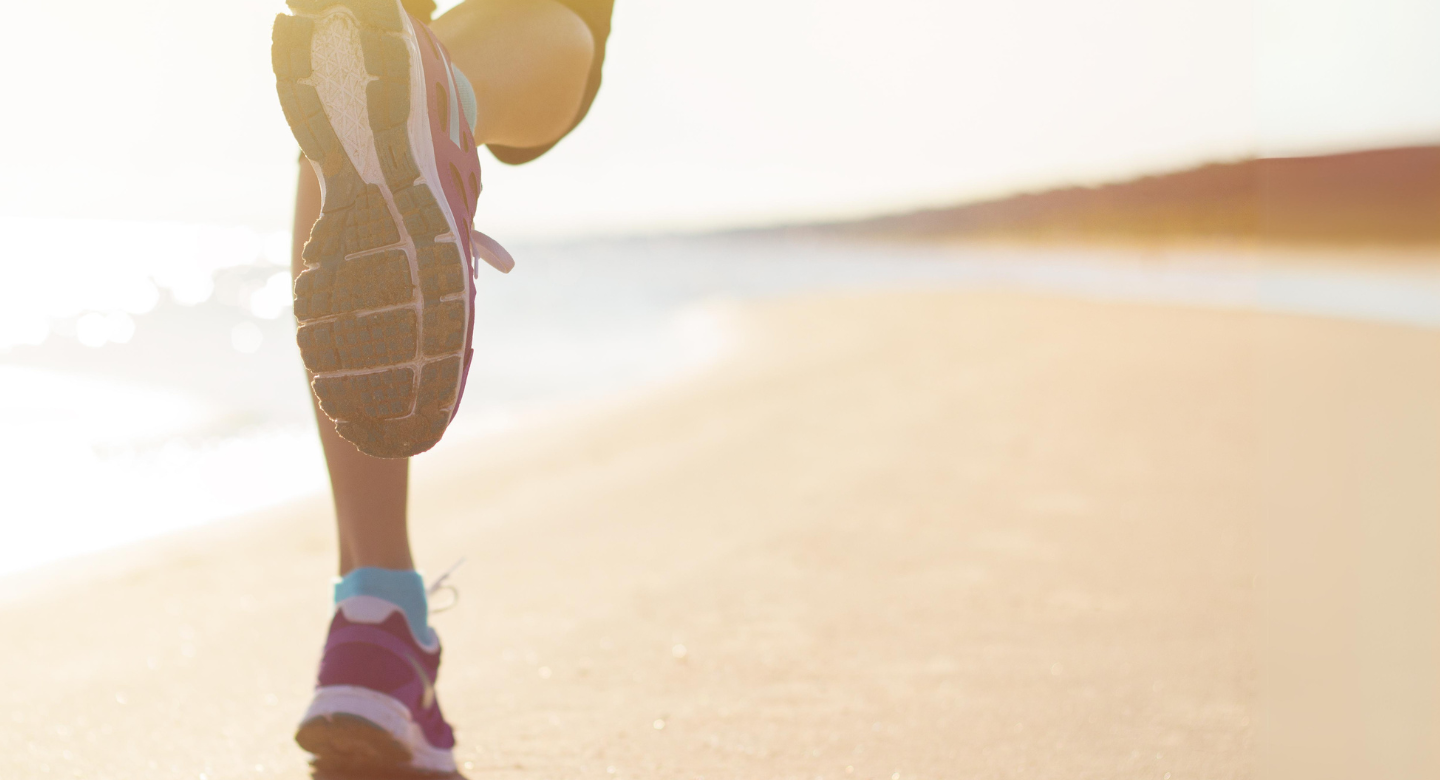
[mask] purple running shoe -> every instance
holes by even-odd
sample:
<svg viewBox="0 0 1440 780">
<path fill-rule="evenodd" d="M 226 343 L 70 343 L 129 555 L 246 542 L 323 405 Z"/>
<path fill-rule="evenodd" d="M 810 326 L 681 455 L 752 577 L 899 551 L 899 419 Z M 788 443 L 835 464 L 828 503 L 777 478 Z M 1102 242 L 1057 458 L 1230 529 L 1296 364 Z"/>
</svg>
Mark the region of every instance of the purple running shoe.
<svg viewBox="0 0 1440 780">
<path fill-rule="evenodd" d="M 320 667 L 315 694 L 295 737 L 298 744 L 314 756 L 317 771 L 371 775 L 387 773 L 426 774 L 454 774 L 453 732 L 441 713 L 434 689 L 440 661 L 440 643 L 427 648 L 416 641 L 402 610 L 388 601 L 370 596 L 355 596 L 339 602 L 331 624 Z"/>
<path fill-rule="evenodd" d="M 477 148 L 457 95 L 457 83 L 448 54 L 426 25 L 407 14 L 397 0 L 288 0 L 294 15 L 278 15 L 273 28 L 272 58 L 279 97 L 287 122 L 322 184 L 323 209 L 301 254 L 306 267 L 294 285 L 298 343 L 321 409 L 334 420 L 339 434 L 373 457 L 400 458 L 423 452 L 438 442 L 458 408 L 472 354 L 476 257 L 507 271 L 513 262 L 493 241 L 473 231 L 472 222 L 481 183 Z"/>
</svg>

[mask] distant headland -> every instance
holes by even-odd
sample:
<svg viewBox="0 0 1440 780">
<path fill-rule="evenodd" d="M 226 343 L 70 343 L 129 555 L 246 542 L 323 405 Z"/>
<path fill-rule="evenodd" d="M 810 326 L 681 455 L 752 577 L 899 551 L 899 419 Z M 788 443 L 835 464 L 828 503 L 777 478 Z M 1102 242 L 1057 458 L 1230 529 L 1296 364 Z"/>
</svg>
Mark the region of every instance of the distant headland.
<svg viewBox="0 0 1440 780">
<path fill-rule="evenodd" d="M 1287 243 L 1440 245 L 1440 145 L 1380 149 L 1314 156 L 1259 158 L 1205 165 L 1185 170 L 1089 187 L 1067 187 L 953 206 L 844 222 L 802 225 L 777 229 L 784 233 L 910 240 L 1017 239 L 1034 240 L 1231 240 Z"/>
</svg>

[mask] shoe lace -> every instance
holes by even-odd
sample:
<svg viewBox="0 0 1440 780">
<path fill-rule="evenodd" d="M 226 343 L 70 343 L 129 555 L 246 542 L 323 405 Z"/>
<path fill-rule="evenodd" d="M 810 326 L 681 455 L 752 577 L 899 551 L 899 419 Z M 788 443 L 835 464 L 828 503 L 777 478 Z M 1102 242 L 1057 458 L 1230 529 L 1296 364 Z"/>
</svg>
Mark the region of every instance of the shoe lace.
<svg viewBox="0 0 1440 780">
<path fill-rule="evenodd" d="M 450 610 L 459 602 L 459 590 L 447 582 L 451 575 L 466 562 L 466 558 L 462 556 L 446 570 L 435 578 L 428 586 L 426 592 L 431 604 L 429 611 L 433 614 L 438 614 Z M 450 600 L 442 605 L 436 607 L 433 602 L 433 597 L 441 591 L 450 593 Z"/>
<path fill-rule="evenodd" d="M 515 262 L 512 256 L 496 241 L 472 227 L 471 233 L 472 247 L 477 255 L 495 269 L 503 273 L 508 273 L 513 269 Z M 474 276 L 478 281 L 478 266 L 472 269 Z"/>
</svg>

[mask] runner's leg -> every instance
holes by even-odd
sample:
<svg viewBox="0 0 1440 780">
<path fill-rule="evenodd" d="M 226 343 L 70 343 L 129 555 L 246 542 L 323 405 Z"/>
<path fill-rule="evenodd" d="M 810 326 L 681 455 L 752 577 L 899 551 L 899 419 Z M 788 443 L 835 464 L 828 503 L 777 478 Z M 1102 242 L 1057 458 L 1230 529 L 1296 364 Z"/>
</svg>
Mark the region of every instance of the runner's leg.
<svg viewBox="0 0 1440 780">
<path fill-rule="evenodd" d="M 371 25 L 369 34 L 402 39 L 419 60 L 406 56 L 406 67 L 452 76 L 424 86 L 425 100 L 410 102 L 411 116 L 433 123 L 454 114 L 455 101 L 478 127 L 475 142 L 490 143 L 497 157 L 514 164 L 538 157 L 582 118 L 595 94 L 609 17 L 609 0 L 468 0 L 447 17 L 442 43 L 460 56 L 448 56 L 432 43 L 437 36 L 421 27 L 434 7 L 430 0 L 403 0 L 417 24 L 387 25 L 382 10 L 367 0 L 290 0 L 302 16 L 277 17 L 274 59 L 280 96 L 297 139 L 332 168 L 354 158 L 330 155 L 337 134 L 330 120 L 354 116 L 347 91 L 334 86 L 379 77 L 372 66 L 384 60 L 386 39 L 355 37 L 356 25 Z M 334 587 L 335 610 L 320 665 L 315 692 L 297 730 L 296 741 L 322 766 L 348 770 L 454 772 L 454 736 L 433 693 L 440 665 L 440 639 L 429 626 L 424 582 L 414 568 L 407 532 L 408 460 L 372 458 L 341 437 L 317 405 L 317 422 L 331 480 L 337 523 L 341 580 Z M 303 164 L 297 188 L 292 267 L 300 281 L 325 282 L 327 265 L 305 270 L 301 253 L 323 207 L 319 182 L 310 164 Z M 407 138 L 407 143 L 430 143 L 434 152 L 473 172 L 464 193 L 445 193 L 452 214 L 473 214 L 479 164 L 469 135 L 452 130 Z M 294 75 L 303 71 L 306 52 L 315 63 L 318 51 L 326 97 Z M 431 170 L 421 190 L 441 195 L 445 189 Z M 343 195 L 345 180 L 327 168 L 327 182 Z M 313 311 L 316 290 L 307 286 L 304 313 Z M 334 241 L 335 222 L 327 216 L 323 240 Z M 320 101 L 324 116 L 306 110 L 305 98 Z M 323 350 L 317 363 L 313 349 L 306 357 L 311 365 L 328 365 Z M 368 185 L 386 198 L 388 180 Z M 317 145 L 313 123 L 332 146 Z M 415 452 L 419 449 L 400 447 L 376 452 Z M 378 106 L 393 94 L 380 90 Z M 396 675 L 399 660 L 411 666 Z M 462 230 L 469 219 L 452 223 Z"/>
<path fill-rule="evenodd" d="M 576 119 L 592 67 L 596 43 L 587 24 L 572 10 L 556 0 L 469 0 L 436 19 L 432 27 L 474 88 L 478 106 L 475 138 L 478 145 L 495 144 L 518 147 L 543 146 L 555 142 L 571 128 Z"/>
<path fill-rule="evenodd" d="M 477 108 L 476 145 L 493 142 L 522 147 L 550 144 L 569 130 L 581 102 L 592 65 L 594 42 L 588 27 L 573 11 L 555 0 L 469 0 L 436 21 L 435 29 L 475 88 Z M 407 529 L 408 460 L 368 457 L 338 435 L 317 404 L 315 411 L 330 478 L 337 522 L 340 575 L 360 567 L 402 570 L 414 569 Z M 293 240 L 292 273 L 297 275 L 304 267 L 299 254 L 321 209 L 319 183 L 309 164 L 302 163 L 298 181 Z"/>
<path fill-rule="evenodd" d="M 414 568 L 407 531 L 406 510 L 408 483 L 408 459 L 381 459 L 362 453 L 336 433 L 333 422 L 319 409 L 312 392 L 311 397 L 331 483 L 339 541 L 339 574 L 343 576 L 355 568 L 364 567 L 405 570 Z M 310 227 L 319 218 L 321 203 L 319 182 L 309 164 L 302 161 L 297 188 L 292 256 L 292 279 L 303 269 L 300 253 L 309 234 Z"/>
</svg>

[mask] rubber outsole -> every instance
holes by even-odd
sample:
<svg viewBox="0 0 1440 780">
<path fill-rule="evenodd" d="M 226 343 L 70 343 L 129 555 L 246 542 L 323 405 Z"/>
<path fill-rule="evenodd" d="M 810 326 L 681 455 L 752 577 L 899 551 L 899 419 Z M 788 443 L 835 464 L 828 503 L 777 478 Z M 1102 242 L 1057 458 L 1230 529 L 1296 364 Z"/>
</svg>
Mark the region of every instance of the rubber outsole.
<svg viewBox="0 0 1440 780">
<path fill-rule="evenodd" d="M 323 180 L 323 211 L 301 253 L 306 267 L 296 280 L 294 291 L 299 347 L 321 410 L 335 422 L 337 432 L 364 453 L 381 458 L 403 458 L 428 450 L 441 438 L 456 406 L 468 346 L 467 270 L 446 217 L 415 161 L 410 137 L 411 53 L 403 40 L 404 22 L 396 0 L 289 0 L 295 15 L 278 15 L 273 28 L 272 61 L 281 107 L 297 141 Z M 319 60 L 348 83 L 337 85 L 333 72 L 316 73 L 316 34 L 358 37 L 363 72 Z M 354 117 L 328 116 L 321 88 L 362 105 L 368 128 L 353 127 Z M 352 160 L 355 133 L 368 130 L 382 181 L 376 182 L 371 159 Z M 373 170 L 370 182 L 360 170 Z M 336 123 L 353 123 L 337 132 Z"/>
<path fill-rule="evenodd" d="M 407 748 L 378 725 L 358 716 L 342 714 L 311 718 L 300 726 L 295 738 L 300 747 L 314 756 L 313 765 L 318 777 L 328 775 L 339 777 L 383 777 L 446 778 L 459 777 L 455 772 L 428 772 L 411 767 L 411 754 Z"/>
</svg>

